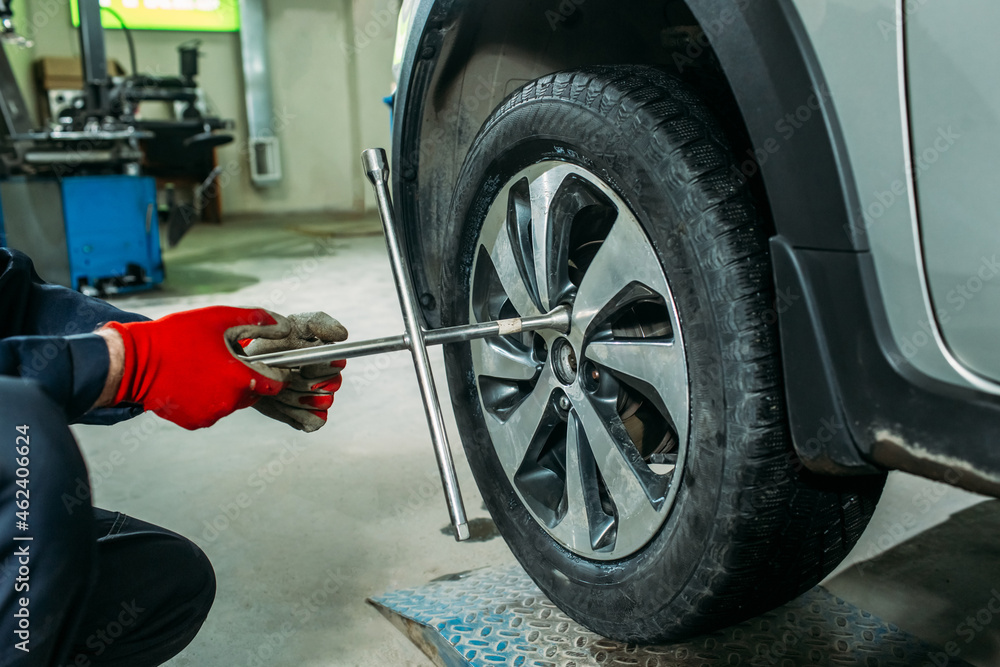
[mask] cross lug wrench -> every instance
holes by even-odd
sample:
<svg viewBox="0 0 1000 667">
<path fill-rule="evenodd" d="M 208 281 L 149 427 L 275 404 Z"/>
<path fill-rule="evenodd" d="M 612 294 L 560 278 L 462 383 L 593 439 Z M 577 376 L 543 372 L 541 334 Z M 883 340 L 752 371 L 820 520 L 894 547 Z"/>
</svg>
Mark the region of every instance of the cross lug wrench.
<svg viewBox="0 0 1000 667">
<path fill-rule="evenodd" d="M 427 352 L 429 346 L 549 329 L 565 334 L 569 332 L 571 319 L 569 307 L 561 306 L 544 315 L 479 323 L 425 331 L 420 324 L 416 297 L 407 260 L 399 239 L 388 186 L 389 169 L 385 151 L 379 148 L 365 150 L 362 157 L 365 172 L 374 189 L 406 331 L 402 335 L 349 343 L 342 343 L 248 357 L 248 361 L 261 362 L 271 366 L 288 368 L 402 350 L 410 350 L 416 374 L 452 524 L 458 541 L 467 540 L 470 535 L 466 514 Z"/>
<path fill-rule="evenodd" d="M 406 256 L 400 244 L 388 186 L 389 169 L 385 151 L 381 149 L 369 149 L 362 153 L 366 174 L 374 189 L 401 308 L 408 341 L 442 482 L 451 520 L 458 541 L 467 540 L 470 536 L 464 504 L 456 474 L 454 464 L 425 344 L 424 333 L 416 306 L 417 301 Z"/>
</svg>

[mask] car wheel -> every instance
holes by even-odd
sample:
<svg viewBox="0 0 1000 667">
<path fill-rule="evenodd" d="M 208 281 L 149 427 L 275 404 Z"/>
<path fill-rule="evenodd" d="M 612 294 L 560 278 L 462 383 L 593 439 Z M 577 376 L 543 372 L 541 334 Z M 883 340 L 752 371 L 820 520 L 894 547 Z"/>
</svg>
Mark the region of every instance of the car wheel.
<svg viewBox="0 0 1000 667">
<path fill-rule="evenodd" d="M 726 138 L 705 104 L 680 81 L 654 68 L 611 65 L 554 74 L 524 85 L 493 113 L 473 143 L 457 184 L 453 215 L 465 224 L 454 262 L 460 278 L 442 287 L 446 324 L 542 314 L 563 303 L 572 309 L 572 328 L 566 336 L 548 330 L 452 345 L 445 351 L 450 388 L 469 463 L 498 529 L 533 580 L 567 614 L 601 635 L 632 643 L 674 640 L 721 627 L 783 603 L 816 583 L 846 555 L 868 522 L 885 478 L 822 479 L 804 470 L 789 445 L 766 233 L 743 181 L 731 170 L 734 160 Z"/>
</svg>

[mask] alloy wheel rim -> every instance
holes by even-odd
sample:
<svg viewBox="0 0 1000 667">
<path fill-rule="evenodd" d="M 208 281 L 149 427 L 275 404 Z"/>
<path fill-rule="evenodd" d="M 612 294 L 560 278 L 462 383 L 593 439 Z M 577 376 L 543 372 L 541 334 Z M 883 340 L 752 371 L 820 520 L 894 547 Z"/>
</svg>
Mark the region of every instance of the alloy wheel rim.
<svg viewBox="0 0 1000 667">
<path fill-rule="evenodd" d="M 671 289 L 651 243 L 627 204 L 598 176 L 575 164 L 549 160 L 529 166 L 508 181 L 491 204 L 478 239 L 471 275 L 470 322 L 540 315 L 563 303 L 573 308 L 569 334 L 546 331 L 472 341 L 473 368 L 480 403 L 496 454 L 511 484 L 534 520 L 559 543 L 578 555 L 595 560 L 614 560 L 637 552 L 655 536 L 668 516 L 684 469 L 689 431 L 688 373 L 682 331 Z"/>
</svg>

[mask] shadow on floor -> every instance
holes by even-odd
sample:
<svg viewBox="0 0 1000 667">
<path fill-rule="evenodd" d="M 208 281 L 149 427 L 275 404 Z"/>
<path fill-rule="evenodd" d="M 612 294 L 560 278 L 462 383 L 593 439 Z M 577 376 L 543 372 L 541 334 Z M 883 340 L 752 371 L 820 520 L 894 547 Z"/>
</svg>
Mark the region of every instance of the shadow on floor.
<svg viewBox="0 0 1000 667">
<path fill-rule="evenodd" d="M 971 507 L 953 515 L 950 519 L 892 548 L 872 559 L 858 563 L 824 584 L 830 592 L 923 639 L 972 664 L 983 667 L 1000 665 L 1000 501 L 992 500 Z M 942 653 L 935 662 L 934 655 L 928 664 L 944 664 Z"/>
<path fill-rule="evenodd" d="M 489 518 L 475 518 L 468 521 L 470 531 L 469 542 L 484 542 L 501 536 L 493 520 Z M 442 528 L 440 532 L 445 535 L 455 537 L 455 529 L 450 523 Z"/>
</svg>

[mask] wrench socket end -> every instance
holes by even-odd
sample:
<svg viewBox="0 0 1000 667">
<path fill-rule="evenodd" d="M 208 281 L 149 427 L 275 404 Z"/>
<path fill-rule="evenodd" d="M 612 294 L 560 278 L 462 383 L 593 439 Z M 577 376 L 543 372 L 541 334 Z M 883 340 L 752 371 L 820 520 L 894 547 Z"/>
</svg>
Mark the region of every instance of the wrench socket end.
<svg viewBox="0 0 1000 667">
<path fill-rule="evenodd" d="M 456 541 L 460 542 L 468 540 L 471 536 L 470 528 L 468 523 L 463 523 L 455 525 L 456 535 Z"/>
<path fill-rule="evenodd" d="M 364 170 L 366 175 L 373 185 L 380 183 L 388 183 L 389 175 L 389 170 L 387 156 L 385 150 L 381 148 L 370 148 L 362 152 L 362 159 Z"/>
</svg>

